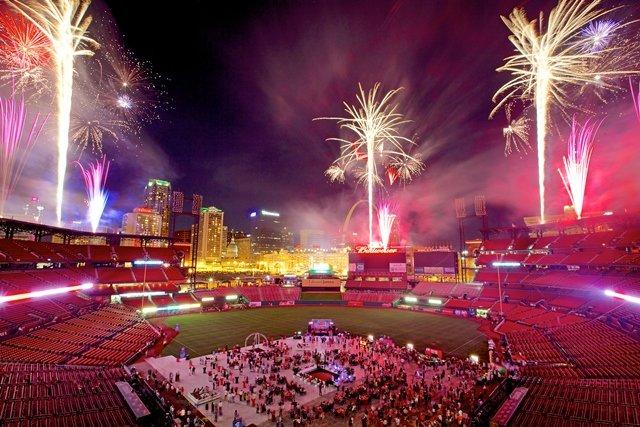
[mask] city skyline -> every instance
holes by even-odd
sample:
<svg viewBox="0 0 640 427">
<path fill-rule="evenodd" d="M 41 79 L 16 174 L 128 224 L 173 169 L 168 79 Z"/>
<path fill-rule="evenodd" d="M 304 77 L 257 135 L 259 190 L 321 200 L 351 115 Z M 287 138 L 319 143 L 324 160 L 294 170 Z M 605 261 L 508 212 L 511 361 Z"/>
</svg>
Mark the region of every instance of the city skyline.
<svg viewBox="0 0 640 427">
<path fill-rule="evenodd" d="M 640 0 L 272 0 L 157 2 L 146 0 L 0 0 L 0 395 L 0 426 L 305 426 L 640 426 L 640 177 Z"/>
</svg>

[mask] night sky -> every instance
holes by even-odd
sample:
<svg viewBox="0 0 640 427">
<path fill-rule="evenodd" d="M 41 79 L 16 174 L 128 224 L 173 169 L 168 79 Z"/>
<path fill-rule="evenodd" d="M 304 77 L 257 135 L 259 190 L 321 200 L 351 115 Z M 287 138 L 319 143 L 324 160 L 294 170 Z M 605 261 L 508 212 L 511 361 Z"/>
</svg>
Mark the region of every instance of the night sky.
<svg viewBox="0 0 640 427">
<path fill-rule="evenodd" d="M 358 82 L 368 87 L 380 80 L 385 88 L 405 87 L 399 99 L 402 111 L 413 122 L 406 131 L 415 137 L 427 167 L 423 175 L 405 187 L 393 185 L 385 196 L 397 204 L 405 236 L 420 244 L 454 239 L 455 232 L 454 197 L 466 197 L 471 210 L 473 195 L 485 194 L 493 225 L 520 223 L 523 215 L 535 215 L 537 210 L 535 155 L 504 157 L 503 148 L 504 114 L 488 121 L 492 94 L 509 76 L 494 71 L 512 50 L 499 16 L 522 4 L 532 16 L 552 2 L 464 0 L 428 1 L 290 1 L 234 2 L 223 5 L 212 1 L 169 2 L 113 0 L 107 2 L 125 45 L 163 77 L 170 106 L 163 111 L 160 120 L 147 127 L 141 160 L 162 166 L 145 166 L 144 171 L 172 181 L 175 187 L 204 195 L 205 203 L 224 209 L 226 222 L 233 227 L 245 227 L 248 210 L 256 207 L 282 211 L 293 228 L 310 227 L 336 231 L 350 206 L 365 193 L 350 180 L 343 184 L 329 183 L 323 173 L 338 153 L 337 145 L 323 140 L 340 134 L 334 122 L 312 122 L 314 117 L 342 115 L 342 100 L 354 102 Z M 606 118 L 594 156 L 585 210 L 632 208 L 637 203 L 627 195 L 640 190 L 638 172 L 628 166 L 637 160 L 638 129 L 627 92 L 622 94 L 600 111 Z M 555 168 L 560 165 L 567 126 L 561 119 L 551 138 L 557 141 L 549 153 L 549 211 L 558 212 L 568 201 Z M 118 208 L 129 209 L 124 202 L 137 194 L 127 189 L 145 185 L 142 174 L 131 175 L 122 164 L 113 177 L 120 192 Z M 362 230 L 364 209 L 352 229 Z"/>
</svg>

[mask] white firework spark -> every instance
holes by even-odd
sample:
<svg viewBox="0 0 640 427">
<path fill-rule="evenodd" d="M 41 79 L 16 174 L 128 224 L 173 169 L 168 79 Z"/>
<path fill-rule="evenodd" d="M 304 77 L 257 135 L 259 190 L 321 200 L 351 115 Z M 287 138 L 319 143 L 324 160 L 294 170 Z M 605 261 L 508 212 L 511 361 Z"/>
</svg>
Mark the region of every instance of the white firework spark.
<svg viewBox="0 0 640 427">
<path fill-rule="evenodd" d="M 339 182 L 344 182 L 345 180 L 345 174 L 346 172 L 344 168 L 336 164 L 333 164 L 335 165 L 331 165 L 325 172 L 325 174 L 329 179 L 330 181 Z"/>
<path fill-rule="evenodd" d="M 57 138 L 58 152 L 57 167 L 56 212 L 58 222 L 62 222 L 62 209 L 69 142 L 69 134 L 74 75 L 74 61 L 77 56 L 90 56 L 94 53 L 88 46 L 97 46 L 97 43 L 86 35 L 87 30 L 92 21 L 91 16 L 85 16 L 91 0 L 41 0 L 30 2 L 19 0 L 8 0 L 10 5 L 30 21 L 46 36 L 50 43 L 56 81 L 55 85 L 57 122 Z"/>
<path fill-rule="evenodd" d="M 396 157 L 392 156 L 392 158 L 389 164 L 396 170 L 397 176 L 402 181 L 409 181 L 413 179 L 413 177 L 420 174 L 424 168 L 424 164 L 421 162 L 417 156 L 404 156 Z"/>
<path fill-rule="evenodd" d="M 599 88 L 611 87 L 610 78 L 639 73 L 637 63 L 631 61 L 636 52 L 629 51 L 629 44 L 617 44 L 610 40 L 604 49 L 593 50 L 594 39 L 581 36 L 586 28 L 613 10 L 600 7 L 600 0 L 560 0 L 544 22 L 540 14 L 540 21 L 528 19 L 523 9 L 516 7 L 508 17 L 501 18 L 512 34 L 508 38 L 515 48 L 515 54 L 505 59 L 505 64 L 496 71 L 508 71 L 513 78 L 497 90 L 493 98 L 497 104 L 490 116 L 515 97 L 532 100 L 536 111 L 536 142 L 538 166 L 538 180 L 541 223 L 545 221 L 545 186 L 546 138 L 550 106 L 555 105 L 562 109 L 572 105 L 567 87 L 589 85 L 596 81 Z"/>
<path fill-rule="evenodd" d="M 128 123 L 122 120 L 110 118 L 106 115 L 101 117 L 99 114 L 94 115 L 84 112 L 72 114 L 70 126 L 70 139 L 75 145 L 75 150 L 80 156 L 89 147 L 94 154 L 101 155 L 103 152 L 103 145 L 105 138 L 110 139 L 113 143 L 117 143 L 120 139 L 120 134 L 128 132 Z M 89 109 L 88 113 L 93 112 Z"/>
<path fill-rule="evenodd" d="M 396 219 L 396 214 L 392 212 L 391 205 L 387 203 L 383 203 L 378 206 L 378 223 L 381 242 L 382 247 L 386 250 L 388 247 L 391 233 L 393 225 Z"/>
<path fill-rule="evenodd" d="M 328 138 L 327 141 L 336 141 L 340 143 L 340 155 L 325 173 L 331 179 L 343 182 L 346 171 L 352 171 L 358 181 L 366 184 L 368 197 L 369 229 L 369 245 L 374 246 L 373 230 L 374 186 L 384 184 L 378 172 L 382 165 L 391 163 L 404 168 L 399 175 L 403 180 L 409 180 L 422 170 L 422 161 L 408 154 L 406 147 L 415 146 L 415 142 L 400 134 L 400 128 L 408 122 L 403 115 L 397 112 L 397 104 L 392 104 L 392 99 L 401 89 L 390 90 L 379 99 L 378 94 L 380 83 L 377 83 L 366 93 L 360 84 L 356 106 L 344 102 L 347 117 L 323 117 L 314 120 L 336 120 L 341 128 L 352 132 L 355 136 L 354 140 L 339 138 Z"/>
<path fill-rule="evenodd" d="M 508 126 L 503 129 L 503 135 L 505 138 L 505 146 L 504 150 L 505 156 L 511 155 L 514 149 L 519 153 L 523 154 L 528 152 L 531 147 L 528 140 L 530 126 L 529 125 L 530 120 L 523 114 L 516 119 L 512 119 L 512 105 L 508 104 L 505 108 L 505 113 Z"/>
</svg>

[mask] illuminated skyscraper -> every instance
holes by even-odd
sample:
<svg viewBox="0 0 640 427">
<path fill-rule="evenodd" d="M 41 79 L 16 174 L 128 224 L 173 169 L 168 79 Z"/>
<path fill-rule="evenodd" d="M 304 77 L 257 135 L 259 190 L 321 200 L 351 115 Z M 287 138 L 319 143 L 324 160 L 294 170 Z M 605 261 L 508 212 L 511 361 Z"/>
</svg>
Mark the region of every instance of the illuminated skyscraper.
<svg viewBox="0 0 640 427">
<path fill-rule="evenodd" d="M 215 207 L 214 206 L 201 208 L 198 249 L 198 254 L 200 259 L 208 261 L 220 261 L 224 248 L 226 248 L 226 237 L 224 237 L 223 228 L 224 215 L 223 211 Z M 223 244 L 223 238 L 225 239 Z"/>
<path fill-rule="evenodd" d="M 253 253 L 258 254 L 272 252 L 292 248 L 292 233 L 287 230 L 286 226 L 283 225 L 280 213 L 266 210 L 257 210 L 250 213 L 251 227 L 251 237 Z"/>
<path fill-rule="evenodd" d="M 169 236 L 170 218 L 171 207 L 170 203 L 171 185 L 168 181 L 157 179 L 150 179 L 145 188 L 145 195 L 144 206 L 157 212 L 161 216 L 162 220 L 161 227 L 159 232 L 161 236 Z"/>
<path fill-rule="evenodd" d="M 223 258 L 227 257 L 226 252 L 229 240 L 228 235 L 228 227 L 225 225 L 223 225 L 222 230 L 222 235 L 221 239 L 222 243 L 222 250 L 221 257 Z"/>
<path fill-rule="evenodd" d="M 127 213 L 123 216 L 122 227 L 122 233 L 127 234 L 155 236 L 161 235 L 160 234 L 162 223 L 162 216 L 152 209 L 144 207 L 134 208 L 132 213 Z"/>
</svg>

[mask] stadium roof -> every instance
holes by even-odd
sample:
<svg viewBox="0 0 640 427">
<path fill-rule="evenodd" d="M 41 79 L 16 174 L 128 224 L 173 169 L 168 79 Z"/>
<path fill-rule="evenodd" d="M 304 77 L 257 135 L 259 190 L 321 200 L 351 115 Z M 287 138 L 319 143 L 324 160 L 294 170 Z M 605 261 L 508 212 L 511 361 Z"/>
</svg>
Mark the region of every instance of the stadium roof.
<svg viewBox="0 0 640 427">
<path fill-rule="evenodd" d="M 25 233 L 32 234 L 36 241 L 40 241 L 42 237 L 56 235 L 61 237 L 64 242 L 69 242 L 72 238 L 85 237 L 103 237 L 111 244 L 117 244 L 122 239 L 130 239 L 139 240 L 143 243 L 154 241 L 159 241 L 172 242 L 178 239 L 168 237 L 158 236 L 152 236 L 129 234 L 105 233 L 96 233 L 41 224 L 4 218 L 0 218 L 0 237 L 8 239 L 12 239 L 16 233 Z"/>
</svg>

